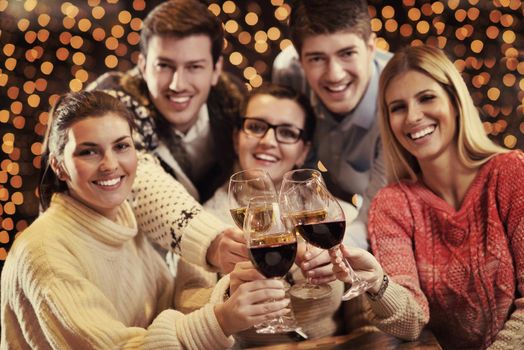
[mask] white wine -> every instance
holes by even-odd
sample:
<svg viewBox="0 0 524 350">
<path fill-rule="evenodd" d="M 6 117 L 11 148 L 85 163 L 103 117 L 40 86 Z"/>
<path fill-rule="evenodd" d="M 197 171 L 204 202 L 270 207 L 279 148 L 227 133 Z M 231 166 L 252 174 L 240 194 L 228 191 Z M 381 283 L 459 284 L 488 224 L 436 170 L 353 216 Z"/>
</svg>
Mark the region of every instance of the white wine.
<svg viewBox="0 0 524 350">
<path fill-rule="evenodd" d="M 327 215 L 327 211 L 324 207 L 320 209 L 301 211 L 287 214 L 287 218 L 292 221 L 293 225 L 299 225 L 312 224 L 324 221 Z"/>
<path fill-rule="evenodd" d="M 247 208 L 245 207 L 240 207 L 242 208 L 230 209 L 230 211 L 231 215 L 236 225 L 241 229 L 243 229 L 243 225 Z"/>
</svg>

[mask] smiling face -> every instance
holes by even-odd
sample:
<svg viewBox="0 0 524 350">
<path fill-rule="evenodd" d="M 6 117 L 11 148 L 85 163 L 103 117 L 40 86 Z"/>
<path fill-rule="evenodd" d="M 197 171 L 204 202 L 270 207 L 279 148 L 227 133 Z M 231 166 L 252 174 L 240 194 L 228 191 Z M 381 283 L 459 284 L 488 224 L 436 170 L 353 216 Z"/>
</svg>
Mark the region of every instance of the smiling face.
<svg viewBox="0 0 524 350">
<path fill-rule="evenodd" d="M 337 114 L 346 114 L 354 110 L 362 98 L 367 88 L 372 72 L 372 64 L 375 48 L 375 36 L 371 35 L 368 41 L 364 41 L 358 34 L 342 31 L 331 34 L 313 35 L 304 39 L 300 57 L 301 61 L 308 83 L 330 112 Z"/>
<path fill-rule="evenodd" d="M 410 70 L 399 74 L 391 80 L 385 91 L 385 99 L 389 123 L 394 136 L 403 147 L 416 158 L 422 167 L 424 163 L 434 161 L 439 158 L 447 157 L 451 160 L 456 157 L 457 111 L 445 89 L 436 81 L 425 74 L 414 70 Z"/>
<path fill-rule="evenodd" d="M 211 50 L 211 41 L 209 37 L 203 34 L 196 34 L 184 38 L 155 36 L 150 39 L 147 52 L 147 58 L 140 54 L 138 65 L 146 83 L 153 103 L 163 117 L 178 130 L 186 133 L 196 121 L 200 109 L 207 100 L 211 87 L 217 84 L 223 62 L 221 58 L 214 65 Z"/>
<path fill-rule="evenodd" d="M 115 218 L 118 206 L 129 196 L 135 175 L 137 164 L 137 159 L 128 122 L 123 118 L 114 114 L 107 114 L 100 117 L 89 117 L 75 123 L 70 128 L 67 135 L 68 139 L 63 152 L 62 160 L 59 165 L 56 160 L 52 163 L 53 169 L 60 179 L 66 182 L 70 195 L 90 208 L 111 219 Z"/>
<path fill-rule="evenodd" d="M 274 129 L 268 129 L 265 135 L 261 138 L 249 135 L 242 131 L 238 131 L 235 136 L 235 148 L 237 152 L 240 165 L 243 170 L 255 168 L 260 168 L 266 170 L 271 176 L 276 185 L 280 184 L 284 173 L 290 170 L 295 166 L 302 166 L 309 149 L 309 144 L 306 145 L 302 139 L 295 143 L 291 144 L 283 144 L 276 141 Z M 274 125 L 290 125 L 304 130 L 305 122 L 305 113 L 298 103 L 292 100 L 284 98 L 277 98 L 273 96 L 261 94 L 251 98 L 246 109 L 245 117 L 250 118 L 257 118 Z"/>
</svg>

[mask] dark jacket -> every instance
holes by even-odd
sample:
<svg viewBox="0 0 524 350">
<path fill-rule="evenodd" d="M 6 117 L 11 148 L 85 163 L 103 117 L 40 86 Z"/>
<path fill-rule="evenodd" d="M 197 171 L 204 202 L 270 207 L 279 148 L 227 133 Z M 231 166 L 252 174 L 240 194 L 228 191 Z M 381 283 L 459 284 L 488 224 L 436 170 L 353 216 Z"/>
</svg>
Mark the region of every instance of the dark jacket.
<svg viewBox="0 0 524 350">
<path fill-rule="evenodd" d="M 207 101 L 211 132 L 213 140 L 214 157 L 215 161 L 212 167 L 200 183 L 195 183 L 194 179 L 190 179 L 198 190 L 201 202 L 206 201 L 223 182 L 231 175 L 235 158 L 236 158 L 233 146 L 233 130 L 239 118 L 239 110 L 245 96 L 245 89 L 242 83 L 227 73 L 222 73 L 217 84 L 211 88 Z M 133 111 L 139 132 L 135 141 L 138 148 L 153 153 L 161 141 L 171 150 L 175 149 L 177 140 L 172 129 L 155 107 L 150 99 L 147 87 L 137 67 L 124 73 L 118 72 L 110 72 L 103 75 L 87 87 L 90 89 L 104 90 L 119 98 L 123 102 Z M 177 174 L 167 161 L 156 154 L 165 170 L 176 178 Z M 176 159 L 175 151 L 170 153 Z"/>
</svg>

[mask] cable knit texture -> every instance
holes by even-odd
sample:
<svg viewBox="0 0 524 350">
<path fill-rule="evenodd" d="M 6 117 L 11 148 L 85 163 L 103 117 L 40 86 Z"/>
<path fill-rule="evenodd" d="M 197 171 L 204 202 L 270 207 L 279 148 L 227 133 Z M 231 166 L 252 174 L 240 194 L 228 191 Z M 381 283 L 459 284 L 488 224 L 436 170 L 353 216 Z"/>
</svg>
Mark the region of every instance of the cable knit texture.
<svg viewBox="0 0 524 350">
<path fill-rule="evenodd" d="M 173 302 L 174 285 L 173 280 L 164 262 L 143 235 L 137 233 L 136 223 L 131 208 L 127 202 L 120 207 L 116 223 L 111 221 L 64 194 L 58 194 L 53 197 L 50 208 L 17 238 L 8 256 L 2 273 L 1 288 L 1 349 L 157 349 L 161 348 L 180 349 L 218 349 L 230 347 L 234 340 L 224 335 L 217 321 L 211 303 L 188 315 L 169 309 Z"/>
<path fill-rule="evenodd" d="M 370 303 L 376 314 L 373 319 L 379 328 L 407 338 L 420 331 L 423 324 L 427 322 L 444 348 L 453 349 L 524 349 L 524 154 L 520 151 L 512 151 L 495 157 L 482 166 L 466 194 L 459 210 L 454 209 L 420 182 L 394 184 L 380 191 L 373 203 L 370 218 L 369 231 L 372 250 L 393 282 L 382 301 Z"/>
</svg>

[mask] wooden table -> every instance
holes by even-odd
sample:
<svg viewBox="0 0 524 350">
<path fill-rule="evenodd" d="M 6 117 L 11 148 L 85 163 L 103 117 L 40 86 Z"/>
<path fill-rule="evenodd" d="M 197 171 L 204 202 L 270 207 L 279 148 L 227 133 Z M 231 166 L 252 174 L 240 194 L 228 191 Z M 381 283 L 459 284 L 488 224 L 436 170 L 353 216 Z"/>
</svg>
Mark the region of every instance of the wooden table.
<svg viewBox="0 0 524 350">
<path fill-rule="evenodd" d="M 442 350 L 442 349 L 435 337 L 430 331 L 424 330 L 418 340 L 410 342 L 404 341 L 380 331 L 369 332 L 361 333 L 355 332 L 348 335 L 328 337 L 311 340 L 294 343 L 290 343 L 253 348 L 250 350 L 281 350 L 304 349 L 327 350 L 389 350 L 396 349 L 409 350 L 421 349 L 428 350 Z"/>
</svg>

